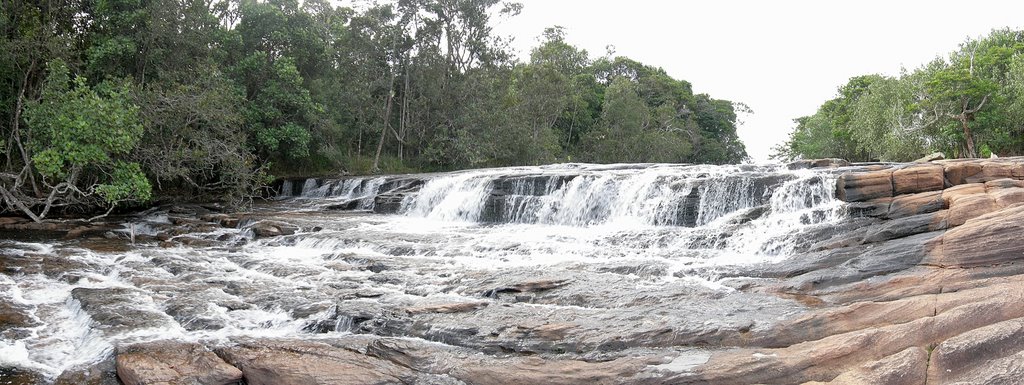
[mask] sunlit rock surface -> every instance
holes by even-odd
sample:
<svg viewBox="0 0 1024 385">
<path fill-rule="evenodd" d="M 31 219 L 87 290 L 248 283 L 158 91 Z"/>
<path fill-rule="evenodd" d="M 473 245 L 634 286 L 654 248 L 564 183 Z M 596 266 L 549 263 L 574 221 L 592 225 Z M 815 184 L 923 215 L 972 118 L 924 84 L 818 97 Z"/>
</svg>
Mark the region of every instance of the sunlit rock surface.
<svg viewBox="0 0 1024 385">
<path fill-rule="evenodd" d="M 278 198 L 243 212 L 225 212 L 217 205 L 181 205 L 93 224 L 63 223 L 34 224 L 8 217 L 0 222 L 0 384 L 526 384 L 634 383 L 649 384 L 826 383 L 837 384 L 1016 383 L 1024 372 L 1024 241 L 1024 159 L 1006 158 L 995 160 L 942 160 L 929 163 L 854 165 L 835 159 L 799 162 L 785 166 L 588 165 L 576 164 L 467 171 L 458 173 L 284 181 Z"/>
</svg>

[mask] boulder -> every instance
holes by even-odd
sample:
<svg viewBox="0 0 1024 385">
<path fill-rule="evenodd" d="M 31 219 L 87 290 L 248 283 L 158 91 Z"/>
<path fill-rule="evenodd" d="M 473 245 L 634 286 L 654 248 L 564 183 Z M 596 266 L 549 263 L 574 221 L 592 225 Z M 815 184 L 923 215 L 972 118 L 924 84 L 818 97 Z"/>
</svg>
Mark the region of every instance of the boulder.
<svg viewBox="0 0 1024 385">
<path fill-rule="evenodd" d="M 936 152 L 925 156 L 914 161 L 914 163 L 927 163 L 931 162 L 945 159 L 944 153 L 940 152 Z"/>
<path fill-rule="evenodd" d="M 126 385 L 226 385 L 239 383 L 242 379 L 242 371 L 226 363 L 211 351 L 203 346 L 193 343 L 164 341 L 130 346 L 119 350 L 116 359 L 116 370 L 119 378 Z"/>
<path fill-rule="evenodd" d="M 293 235 L 300 229 L 296 226 L 282 222 L 272 221 L 260 221 L 250 226 L 250 228 L 256 237 L 261 238 L 273 237 L 285 235 Z"/>
<path fill-rule="evenodd" d="M 966 179 L 973 177 L 981 172 L 982 168 L 981 164 L 975 162 L 959 161 L 955 163 L 946 164 L 944 167 L 945 176 L 949 183 L 955 186 L 969 183 Z"/>
<path fill-rule="evenodd" d="M 938 165 L 919 165 L 905 168 L 894 171 L 892 175 L 894 194 L 896 195 L 912 193 L 916 193 L 941 190 L 945 187 L 944 168 Z"/>
<path fill-rule="evenodd" d="M 932 249 L 922 263 L 930 265 L 949 267 L 967 267 L 982 266 L 1024 260 L 1024 242 L 1019 238 L 1024 232 L 1024 205 L 1014 205 L 1014 206 L 969 220 L 961 226 L 950 230 L 945 233 L 936 247 Z"/>
<path fill-rule="evenodd" d="M 806 169 L 823 168 L 836 168 L 849 166 L 849 162 L 847 160 L 836 158 L 826 158 L 824 159 L 820 159 L 798 160 L 787 164 L 787 169 L 792 170 Z"/>
<path fill-rule="evenodd" d="M 893 172 L 890 170 L 879 170 L 877 171 L 847 173 L 840 176 L 837 182 L 837 197 L 841 200 L 849 202 L 860 202 L 878 198 L 893 197 Z"/>
</svg>

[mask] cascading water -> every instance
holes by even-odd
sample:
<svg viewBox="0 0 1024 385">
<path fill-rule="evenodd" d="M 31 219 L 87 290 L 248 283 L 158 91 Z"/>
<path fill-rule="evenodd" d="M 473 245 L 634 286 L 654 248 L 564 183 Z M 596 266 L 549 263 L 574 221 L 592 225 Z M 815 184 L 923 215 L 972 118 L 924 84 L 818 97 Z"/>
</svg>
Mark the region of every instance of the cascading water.
<svg viewBox="0 0 1024 385">
<path fill-rule="evenodd" d="M 232 243 L 227 247 L 162 247 L 141 243 L 126 250 L 91 250 L 73 241 L 20 242 L 1 241 L 0 305 L 8 302 L 28 315 L 27 327 L 0 333 L 0 365 L 26 367 L 54 377 L 70 367 L 102 359 L 119 343 L 169 338 L 197 341 L 218 341 L 237 336 L 314 337 L 357 331 L 364 317 L 336 304 L 339 298 L 348 298 L 347 307 L 405 306 L 416 301 L 477 301 L 480 293 L 462 282 L 474 274 L 524 268 L 545 272 L 575 272 L 587 266 L 635 266 L 654 282 L 690 281 L 719 290 L 728 290 L 717 284 L 716 269 L 722 266 L 776 262 L 789 257 L 802 230 L 841 221 L 845 210 L 834 197 L 834 177 L 829 172 L 784 170 L 773 166 L 597 165 L 574 164 L 469 171 L 434 175 L 304 180 L 301 192 L 293 194 L 291 181 L 282 186 L 281 199 L 263 207 L 273 215 L 301 209 L 302 214 L 270 219 L 293 221 L 302 231 L 288 237 L 257 239 L 246 229 L 206 229 L 204 233 L 179 235 L 166 229 L 176 221 L 165 213 L 131 220 L 139 237 L 171 233 L 169 239 L 196 237 Z M 342 204 L 346 210 L 374 210 L 379 213 L 345 213 L 322 208 Z"/>
</svg>

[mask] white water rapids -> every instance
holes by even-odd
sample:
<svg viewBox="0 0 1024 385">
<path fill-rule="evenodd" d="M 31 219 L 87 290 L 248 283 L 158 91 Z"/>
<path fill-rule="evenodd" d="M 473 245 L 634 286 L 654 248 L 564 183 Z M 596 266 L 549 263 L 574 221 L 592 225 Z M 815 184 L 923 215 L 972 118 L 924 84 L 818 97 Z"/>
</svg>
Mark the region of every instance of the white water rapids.
<svg viewBox="0 0 1024 385">
<path fill-rule="evenodd" d="M 780 262 L 792 254 L 793 238 L 809 227 L 843 220 L 843 205 L 834 198 L 834 179 L 830 173 L 806 170 L 790 171 L 773 166 L 569 165 L 481 170 L 423 176 L 350 178 L 286 182 L 280 199 L 259 208 L 303 228 L 297 235 L 258 240 L 246 229 L 208 229 L 201 237 L 223 241 L 213 246 L 160 248 L 154 244 L 139 244 L 127 250 L 94 251 L 67 240 L 0 240 L 0 259 L 41 259 L 61 267 L 50 269 L 7 268 L 0 276 L 0 299 L 27 312 L 32 326 L 0 330 L 0 366 L 24 367 L 55 377 L 66 369 L 98 360 L 120 343 L 155 339 L 218 340 L 240 335 L 320 337 L 308 330 L 312 322 L 330 319 L 339 296 L 374 302 L 411 303 L 425 299 L 468 299 L 469 291 L 460 289 L 458 278 L 463 272 L 532 267 L 542 271 L 556 265 L 629 263 L 664 267 L 665 273 L 652 278 L 652 283 L 681 280 L 722 290 L 731 290 L 718 284 L 717 266 Z M 72 289 L 104 289 L 124 296 L 120 315 L 140 322 L 98 319 L 94 310 L 85 311 Z M 132 219 L 138 232 L 155 234 L 169 221 L 166 214 Z M 381 272 L 357 267 L 379 261 L 405 267 Z M 350 319 L 340 318 L 330 334 L 348 332 Z M 372 213 L 383 211 L 382 198 L 395 200 L 390 214 Z M 326 207 L 341 204 L 354 212 L 340 212 Z"/>
</svg>

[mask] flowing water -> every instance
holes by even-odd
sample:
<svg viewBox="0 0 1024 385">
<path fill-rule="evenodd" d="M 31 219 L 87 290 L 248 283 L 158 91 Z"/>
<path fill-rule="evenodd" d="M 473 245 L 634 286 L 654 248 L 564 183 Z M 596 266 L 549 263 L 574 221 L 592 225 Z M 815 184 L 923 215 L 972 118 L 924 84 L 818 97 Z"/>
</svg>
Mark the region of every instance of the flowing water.
<svg viewBox="0 0 1024 385">
<path fill-rule="evenodd" d="M 0 303 L 10 303 L 28 316 L 27 326 L 0 331 L 0 366 L 22 366 L 51 376 L 106 356 L 120 343 L 169 338 L 214 342 L 237 336 L 286 336 L 312 338 L 353 331 L 354 319 L 341 314 L 339 299 L 371 304 L 410 304 L 481 299 L 466 282 L 475 274 L 523 268 L 549 273 L 568 266 L 625 264 L 650 268 L 649 285 L 681 281 L 710 290 L 732 290 L 718 283 L 718 268 L 743 264 L 777 263 L 794 254 L 795 238 L 808 229 L 842 221 L 845 207 L 834 198 L 834 175 L 812 170 L 789 171 L 773 166 L 597 165 L 561 165 L 480 170 L 444 174 L 287 181 L 278 199 L 258 207 L 259 215 L 295 224 L 302 229 L 296 235 L 257 239 L 250 229 L 206 228 L 197 233 L 172 236 L 217 240 L 209 245 L 162 248 L 151 242 L 117 250 L 98 250 L 73 240 L 0 240 L 0 257 L 7 261 L 0 277 Z M 175 218 L 165 212 L 128 219 L 123 234 L 157 235 Z"/>
</svg>

